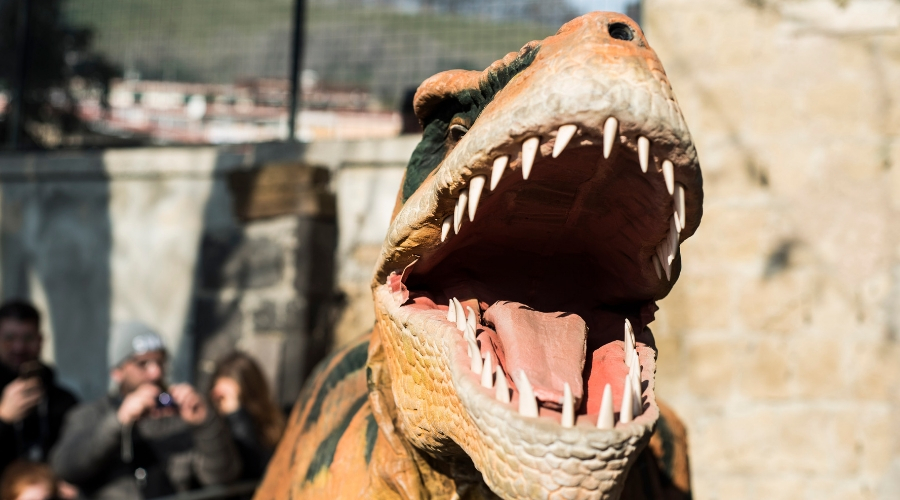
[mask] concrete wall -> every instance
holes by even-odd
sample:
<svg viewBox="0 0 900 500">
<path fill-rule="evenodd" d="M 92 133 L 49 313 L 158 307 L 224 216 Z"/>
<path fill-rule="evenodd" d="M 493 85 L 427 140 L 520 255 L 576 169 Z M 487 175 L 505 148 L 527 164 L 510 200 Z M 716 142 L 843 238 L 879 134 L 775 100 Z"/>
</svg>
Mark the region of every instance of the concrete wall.
<svg viewBox="0 0 900 500">
<path fill-rule="evenodd" d="M 3 298 L 30 297 L 47 314 L 44 358 L 57 365 L 61 381 L 85 399 L 95 398 L 107 390 L 106 344 L 111 323 L 132 318 L 146 322 L 162 334 L 172 354 L 172 380 L 192 380 L 194 373 L 196 332 L 215 320 L 205 316 L 197 281 L 198 257 L 209 237 L 229 231 L 242 237 L 267 229 L 239 223 L 234 216 L 225 174 L 272 160 L 301 157 L 301 147 L 274 144 L 225 148 L 170 148 L 5 156 L 0 161 L 0 281 Z M 298 295 L 289 272 L 278 269 L 279 275 L 269 285 L 294 298 Z M 296 217 L 286 221 L 267 221 L 279 234 L 278 224 L 297 227 Z M 284 241 L 276 251 L 296 251 Z M 249 287 L 255 293 L 263 285 Z M 212 329 L 226 328 L 218 323 Z"/>
<path fill-rule="evenodd" d="M 402 177 L 409 158 L 421 137 L 413 135 L 387 140 L 355 141 L 351 142 L 325 141 L 310 144 L 304 155 L 305 162 L 329 167 L 334 173 L 332 185 L 337 197 L 338 240 L 336 281 L 340 291 L 344 296 L 344 306 L 335 328 L 334 346 L 340 346 L 371 330 L 375 320 L 370 286 L 375 264 L 387 231 Z"/>
<path fill-rule="evenodd" d="M 705 181 L 705 214 L 698 233 L 683 246 L 684 268 L 679 284 L 661 306 L 654 329 L 660 347 L 658 390 L 687 421 L 696 499 L 900 499 L 900 344 L 900 2 L 887 0 L 710 0 L 645 0 L 645 31 L 665 66 L 697 144 Z"/>
<path fill-rule="evenodd" d="M 324 141 L 306 145 L 261 144 L 256 146 L 163 148 L 0 156 L 0 296 L 30 298 L 46 313 L 44 359 L 57 366 L 61 381 L 85 399 L 95 398 L 107 390 L 106 350 L 110 325 L 118 320 L 139 319 L 160 331 L 172 352 L 171 380 L 194 380 L 202 386 L 219 356 L 237 346 L 258 356 L 284 405 L 292 404 L 305 375 L 329 347 L 339 346 L 367 332 L 375 321 L 369 284 L 408 157 L 419 140 L 416 136 L 376 141 Z M 245 222 L 236 217 L 228 176 L 269 162 L 286 160 L 320 165 L 330 170 L 330 191 L 340 194 L 336 206 L 325 216 L 289 214 Z"/>
</svg>

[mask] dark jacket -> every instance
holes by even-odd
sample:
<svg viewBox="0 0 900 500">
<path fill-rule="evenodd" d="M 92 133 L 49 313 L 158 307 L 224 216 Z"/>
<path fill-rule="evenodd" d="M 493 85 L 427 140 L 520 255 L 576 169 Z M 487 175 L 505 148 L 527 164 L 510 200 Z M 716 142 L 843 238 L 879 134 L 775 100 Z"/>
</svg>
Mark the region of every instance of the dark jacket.
<svg viewBox="0 0 900 500">
<path fill-rule="evenodd" d="M 260 435 L 250 415 L 243 408 L 227 415 L 227 420 L 241 459 L 243 467 L 242 479 L 251 480 L 260 480 L 265 472 L 266 467 L 274 452 L 274 448 L 264 445 L 260 439 Z"/>
<path fill-rule="evenodd" d="M 0 474 L 13 461 L 18 458 L 23 458 L 40 461 L 46 460 L 48 453 L 57 440 L 67 412 L 77 404 L 77 400 L 72 394 L 56 385 L 54 372 L 48 367 L 41 365 L 40 377 L 45 391 L 45 399 L 21 421 L 10 424 L 0 421 Z M 19 375 L 0 363 L 0 392 Z"/>
<path fill-rule="evenodd" d="M 153 498 L 198 487 L 231 482 L 239 478 L 241 469 L 240 460 L 225 422 L 209 407 L 207 420 L 196 426 L 191 426 L 176 416 L 154 419 L 141 419 L 131 429 L 119 423 L 116 415 L 121 399 L 109 397 L 76 408 L 68 415 L 59 444 L 51 453 L 50 462 L 57 474 L 63 479 L 76 485 L 90 498 L 111 499 Z"/>
</svg>

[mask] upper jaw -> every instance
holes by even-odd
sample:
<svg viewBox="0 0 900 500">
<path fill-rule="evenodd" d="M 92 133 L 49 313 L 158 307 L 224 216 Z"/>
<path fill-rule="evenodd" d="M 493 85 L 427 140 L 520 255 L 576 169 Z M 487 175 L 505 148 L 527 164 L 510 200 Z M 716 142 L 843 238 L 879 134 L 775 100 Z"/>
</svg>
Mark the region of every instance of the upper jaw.
<svg viewBox="0 0 900 500">
<path fill-rule="evenodd" d="M 594 148 L 599 156 L 601 150 L 611 149 L 610 157 L 626 155 L 633 157 L 628 167 L 637 170 L 646 164 L 645 179 L 656 187 L 658 211 L 667 214 L 661 217 L 662 231 L 654 242 L 647 244 L 639 251 L 646 267 L 644 274 L 649 277 L 654 275 L 653 254 L 663 258 L 657 251 L 671 233 L 668 219 L 677 212 L 682 219 L 675 232 L 674 241 L 662 254 L 669 254 L 667 279 L 661 281 L 663 289 L 646 298 L 662 298 L 673 285 L 680 263 L 677 254 L 677 246 L 695 231 L 701 217 L 702 190 L 695 150 L 690 142 L 672 145 L 654 138 L 666 138 L 667 134 L 657 129 L 643 129 L 634 123 L 621 119 L 614 113 L 599 113 L 593 118 L 585 116 L 561 125 L 553 124 L 535 128 L 529 133 L 496 137 L 491 146 L 480 147 L 478 143 L 487 141 L 491 131 L 481 134 L 477 124 L 438 168 L 409 199 L 392 222 L 376 268 L 373 286 L 383 284 L 387 276 L 393 272 L 399 273 L 418 260 L 431 254 L 442 244 L 447 234 L 446 220 L 459 210 L 463 221 L 468 221 L 469 201 L 458 209 L 462 192 L 470 200 L 475 189 L 471 180 L 480 177 L 481 197 L 490 192 L 495 177 L 519 175 L 527 159 L 526 144 L 537 139 L 537 159 L 553 157 L 560 134 L 567 129 L 576 129 L 565 148 Z M 614 120 L 615 138 L 610 141 L 603 129 Z M 496 169 L 498 160 L 505 161 L 507 167 Z M 458 221 L 454 219 L 450 234 L 455 233 Z M 641 156 L 641 148 L 649 153 Z M 618 168 L 613 165 L 598 168 Z"/>
<path fill-rule="evenodd" d="M 646 179 L 657 186 L 661 194 L 657 202 L 674 208 L 672 194 L 664 195 L 671 185 L 682 185 L 684 194 L 684 219 L 678 237 L 680 241 L 692 235 L 699 224 L 702 208 L 702 181 L 696 151 L 667 81 L 659 72 L 636 68 L 636 60 L 626 59 L 616 64 L 606 64 L 603 74 L 584 64 L 573 64 L 572 68 L 554 68 L 557 74 L 543 75 L 538 68 L 532 68 L 509 83 L 487 107 L 467 134 L 447 156 L 437 169 L 407 201 L 392 222 L 376 270 L 373 285 L 383 284 L 390 272 L 400 272 L 416 260 L 434 251 L 441 243 L 442 222 L 453 212 L 461 191 L 469 188 L 472 178 L 486 176 L 484 193 L 489 192 L 494 164 L 498 158 L 509 158 L 505 175 L 522 168 L 524 144 L 535 137 L 539 140 L 538 157 L 551 157 L 562 127 L 574 127 L 577 131 L 567 144 L 567 149 L 589 146 L 603 148 L 609 117 L 616 120 L 611 155 L 629 155 L 636 160 L 640 155 L 640 142 L 648 142 Z M 648 275 L 654 275 L 651 256 L 657 249 L 650 247 L 644 250 Z M 550 57 L 546 43 L 534 65 L 541 65 L 541 57 Z M 670 179 L 665 178 L 664 165 L 668 161 L 671 166 Z M 671 276 L 677 275 L 678 262 L 672 262 Z M 656 298 L 668 293 L 666 288 Z"/>
</svg>

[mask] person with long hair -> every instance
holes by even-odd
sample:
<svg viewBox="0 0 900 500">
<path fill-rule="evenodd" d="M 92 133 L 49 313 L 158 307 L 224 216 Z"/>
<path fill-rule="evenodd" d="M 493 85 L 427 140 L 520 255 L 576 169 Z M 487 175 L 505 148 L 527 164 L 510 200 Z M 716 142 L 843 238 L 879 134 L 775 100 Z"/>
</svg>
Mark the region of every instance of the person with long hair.
<svg viewBox="0 0 900 500">
<path fill-rule="evenodd" d="M 243 463 L 243 479 L 260 479 L 272 455 L 285 427 L 285 417 L 275 403 L 268 385 L 261 370 L 255 361 L 248 355 L 240 352 L 233 352 L 219 362 L 213 376 L 209 397 L 219 414 L 227 419 Z"/>
</svg>

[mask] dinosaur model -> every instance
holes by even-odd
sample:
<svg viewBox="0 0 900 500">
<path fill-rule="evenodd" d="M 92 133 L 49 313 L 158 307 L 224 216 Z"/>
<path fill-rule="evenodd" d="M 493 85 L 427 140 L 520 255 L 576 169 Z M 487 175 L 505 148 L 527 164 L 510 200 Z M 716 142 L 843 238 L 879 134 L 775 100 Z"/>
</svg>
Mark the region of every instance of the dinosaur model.
<svg viewBox="0 0 900 500">
<path fill-rule="evenodd" d="M 535 498 L 542 499 L 690 498 L 683 425 L 654 396 L 656 347 L 649 328 L 659 299 L 667 295 L 680 273 L 679 243 L 695 232 L 702 214 L 702 180 L 696 152 L 662 66 L 637 25 L 625 15 L 596 12 L 574 19 L 546 40 L 531 42 L 480 72 L 456 70 L 435 75 L 420 85 L 413 104 L 425 131 L 409 162 L 372 283 L 377 321 L 372 333 L 321 363 L 301 395 L 256 499 L 358 498 L 395 499 Z"/>
</svg>

